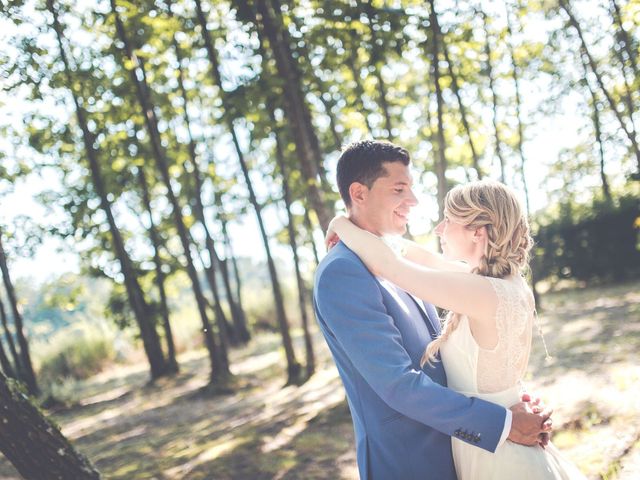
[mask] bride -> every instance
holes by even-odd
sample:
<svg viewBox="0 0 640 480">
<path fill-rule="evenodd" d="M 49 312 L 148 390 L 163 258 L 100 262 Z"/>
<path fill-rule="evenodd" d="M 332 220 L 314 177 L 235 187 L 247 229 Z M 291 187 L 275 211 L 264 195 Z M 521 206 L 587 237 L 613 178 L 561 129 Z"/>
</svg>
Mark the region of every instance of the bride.
<svg viewBox="0 0 640 480">
<path fill-rule="evenodd" d="M 385 278 L 417 297 L 449 311 L 441 335 L 427 346 L 421 364 L 443 361 L 449 387 L 468 396 L 478 397 L 508 407 L 520 401 L 521 382 L 528 364 L 535 308 L 533 296 L 522 275 L 527 266 L 529 251 L 532 245 L 528 222 L 513 191 L 498 182 L 480 181 L 454 187 L 445 198 L 445 215 L 435 231 L 440 238 L 444 256 L 433 254 L 414 243 L 404 240 L 399 254 L 378 237 L 356 226 L 343 216 L 338 216 L 331 222 L 327 236 L 328 245 L 341 240 L 358 255 L 373 274 Z M 528 447 L 506 441 L 492 454 L 452 436 L 452 447 L 457 475 L 460 480 L 508 480 L 585 479 L 576 467 L 562 457 L 553 445 Z"/>
</svg>

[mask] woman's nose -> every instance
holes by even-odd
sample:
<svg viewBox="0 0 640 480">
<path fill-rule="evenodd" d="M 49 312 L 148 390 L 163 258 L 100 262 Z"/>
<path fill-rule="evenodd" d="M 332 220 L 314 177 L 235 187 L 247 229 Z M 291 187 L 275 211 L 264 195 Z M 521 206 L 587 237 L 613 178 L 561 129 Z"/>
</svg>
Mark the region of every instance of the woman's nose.
<svg viewBox="0 0 640 480">
<path fill-rule="evenodd" d="M 437 236 L 441 236 L 443 227 L 444 221 L 441 221 L 435 228 L 435 233 Z"/>
</svg>

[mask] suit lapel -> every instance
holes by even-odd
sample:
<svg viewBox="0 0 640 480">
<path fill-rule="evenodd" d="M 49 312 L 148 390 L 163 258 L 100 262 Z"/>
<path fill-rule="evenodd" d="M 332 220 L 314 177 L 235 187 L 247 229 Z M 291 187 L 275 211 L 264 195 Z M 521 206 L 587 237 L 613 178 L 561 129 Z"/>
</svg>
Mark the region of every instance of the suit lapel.
<svg viewBox="0 0 640 480">
<path fill-rule="evenodd" d="M 440 330 L 439 327 L 439 322 L 434 322 L 433 318 L 437 318 L 437 313 L 434 307 L 430 304 L 426 304 L 422 301 L 411 294 L 405 292 L 408 297 L 415 303 L 417 307 L 429 329 L 432 338 L 436 338 L 438 335 Z M 430 309 L 427 307 L 431 307 Z"/>
<path fill-rule="evenodd" d="M 421 300 L 418 300 L 418 304 L 424 306 L 427 314 L 427 318 L 430 320 L 436 331 L 438 335 L 441 330 L 441 324 L 439 316 L 435 307 L 433 304 L 427 303 Z"/>
<path fill-rule="evenodd" d="M 440 332 L 440 323 L 436 309 L 432 304 L 426 303 L 392 283 L 382 278 L 377 277 L 377 281 L 395 298 L 399 305 L 401 305 L 407 301 L 414 303 L 417 309 L 421 315 L 432 337 L 435 338 Z M 406 298 L 406 300 L 402 300 L 402 296 Z"/>
</svg>

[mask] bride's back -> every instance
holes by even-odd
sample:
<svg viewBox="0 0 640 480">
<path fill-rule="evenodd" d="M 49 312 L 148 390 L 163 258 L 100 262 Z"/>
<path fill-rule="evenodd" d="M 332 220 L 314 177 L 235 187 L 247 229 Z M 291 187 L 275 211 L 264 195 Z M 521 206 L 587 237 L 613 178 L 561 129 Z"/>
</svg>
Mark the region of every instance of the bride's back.
<svg viewBox="0 0 640 480">
<path fill-rule="evenodd" d="M 495 318 L 498 340 L 496 347 L 490 350 L 479 348 L 478 354 L 477 377 L 478 392 L 495 392 L 505 390 L 517 384 L 523 377 L 527 368 L 531 345 L 532 331 L 535 307 L 532 293 L 523 278 L 518 275 L 510 278 L 502 279 L 487 277 L 496 292 L 498 303 Z"/>
<path fill-rule="evenodd" d="M 441 345 L 440 352 L 447 376 L 448 387 L 466 394 L 490 393 L 501 392 L 518 386 L 526 371 L 530 352 L 534 310 L 533 295 L 522 277 L 515 276 L 504 279 L 486 277 L 494 289 L 497 299 L 497 307 L 495 315 L 495 327 L 497 331 L 497 343 L 490 349 L 480 347 L 473 335 L 468 317 L 461 315 L 457 327 Z"/>
</svg>

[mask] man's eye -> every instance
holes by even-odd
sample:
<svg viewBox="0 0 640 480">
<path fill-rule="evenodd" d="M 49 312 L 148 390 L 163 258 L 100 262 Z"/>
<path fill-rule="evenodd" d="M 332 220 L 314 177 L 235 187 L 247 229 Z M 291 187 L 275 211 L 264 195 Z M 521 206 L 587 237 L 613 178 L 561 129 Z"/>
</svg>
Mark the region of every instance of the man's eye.
<svg viewBox="0 0 640 480">
<path fill-rule="evenodd" d="M 404 190 L 401 188 L 396 188 L 395 191 L 397 193 L 402 193 Z"/>
</svg>

